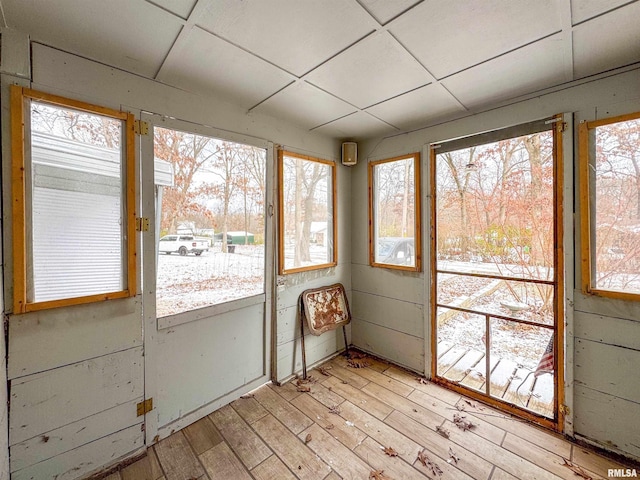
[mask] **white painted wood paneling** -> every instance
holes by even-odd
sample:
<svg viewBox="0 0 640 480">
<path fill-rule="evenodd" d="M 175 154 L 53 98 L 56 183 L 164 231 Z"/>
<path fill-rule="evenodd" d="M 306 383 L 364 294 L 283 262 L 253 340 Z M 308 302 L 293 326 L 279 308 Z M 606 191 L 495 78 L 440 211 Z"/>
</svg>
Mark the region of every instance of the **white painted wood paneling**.
<svg viewBox="0 0 640 480">
<path fill-rule="evenodd" d="M 423 338 L 416 337 L 371 323 L 361 320 L 352 323 L 352 328 L 353 344 L 358 347 L 414 371 L 423 373 L 425 363 L 424 359 L 425 351 L 425 342 Z"/>
<path fill-rule="evenodd" d="M 9 323 L 9 378 L 13 379 L 58 367 L 128 349 L 142 345 L 141 312 L 140 300 L 128 299 L 111 302 L 104 302 L 88 305 L 78 305 L 67 311 L 62 315 L 55 315 L 49 311 L 33 312 L 12 317 Z"/>
<path fill-rule="evenodd" d="M 0 62 L 0 73 L 25 78 L 30 78 L 31 70 L 31 66 L 29 60 L 29 54 L 30 44 L 28 35 L 26 33 L 7 28 L 2 30 L 1 35 L 1 40 L 3 53 Z"/>
<path fill-rule="evenodd" d="M 627 348 L 595 342 L 578 338 L 575 343 L 575 367 L 574 372 L 576 384 L 585 385 L 592 389 L 620 398 L 640 403 L 640 392 L 638 388 L 637 377 L 638 367 L 640 363 L 640 350 L 634 350 Z"/>
<path fill-rule="evenodd" d="M 382 296 L 413 303 L 424 303 L 424 294 L 422 273 L 414 273 L 382 268 L 374 268 L 367 265 L 353 265 L 352 270 L 352 288 L 358 291 Z"/>
<path fill-rule="evenodd" d="M 640 322 L 637 317 L 634 319 L 625 319 L 575 311 L 575 318 L 576 328 L 574 337 L 604 344 L 613 345 L 635 350 L 640 351 L 640 336 L 637 331 L 640 331 Z"/>
<path fill-rule="evenodd" d="M 138 424 L 139 429 L 143 421 L 143 417 L 137 417 L 136 404 L 144 399 L 141 396 L 101 412 L 36 436 L 11 446 L 11 470 L 14 472 L 47 460 L 75 449 L 113 432 L 117 432 Z"/>
<path fill-rule="evenodd" d="M 179 16 L 184 19 L 188 17 L 192 10 L 197 0 L 149 0 L 150 2 L 159 6 Z"/>
<path fill-rule="evenodd" d="M 142 346 L 111 354 L 13 380 L 11 386 L 10 444 L 12 445 L 98 413 L 143 395 L 143 383 Z"/>
<path fill-rule="evenodd" d="M 105 452 L 109 452 L 108 459 L 109 464 L 115 464 L 128 454 L 144 447 L 144 437 L 139 424 L 97 439 L 80 447 L 18 471 L 12 473 L 12 480 L 73 480 L 100 470 L 105 466 Z"/>
<path fill-rule="evenodd" d="M 318 363 L 332 356 L 337 352 L 344 350 L 344 344 L 342 328 L 329 331 L 319 336 L 307 335 L 305 337 L 306 361 L 308 370 L 313 365 Z M 285 381 L 293 375 L 301 373 L 303 369 L 302 364 L 301 341 L 297 339 L 277 346 L 278 376 L 278 381 Z M 350 341 L 349 326 L 347 329 L 347 336 L 349 343 Z"/>
<path fill-rule="evenodd" d="M 353 291 L 352 296 L 352 310 L 357 318 L 377 325 L 383 327 L 410 335 L 415 337 L 424 338 L 424 302 L 416 303 L 408 302 L 357 291 Z"/>
<path fill-rule="evenodd" d="M 154 400 L 159 427 L 166 425 L 188 413 L 194 411 L 216 399 L 268 373 L 264 357 L 265 330 L 264 319 L 264 305 L 255 305 L 243 309 L 161 330 L 157 335 L 157 396 Z"/>
<path fill-rule="evenodd" d="M 640 402 L 633 402 L 591 389 L 577 384 L 575 388 L 575 418 L 575 432 L 579 437 L 583 437 L 599 447 L 629 456 L 640 461 L 640 445 L 638 441 L 638 420 L 640 416 Z"/>
<path fill-rule="evenodd" d="M 574 25 L 585 21 L 596 16 L 620 6 L 628 2 L 628 0 L 571 0 L 572 22 Z"/>
</svg>

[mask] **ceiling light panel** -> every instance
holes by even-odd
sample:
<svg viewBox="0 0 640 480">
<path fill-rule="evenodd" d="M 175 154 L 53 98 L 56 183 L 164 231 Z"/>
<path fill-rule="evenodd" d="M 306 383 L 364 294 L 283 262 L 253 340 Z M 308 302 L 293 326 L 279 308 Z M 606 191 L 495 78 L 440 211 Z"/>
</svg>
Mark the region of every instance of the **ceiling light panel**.
<svg viewBox="0 0 640 480">
<path fill-rule="evenodd" d="M 147 0 L 149 3 L 154 4 L 171 12 L 186 20 L 191 12 L 196 3 L 197 0 Z"/>
<path fill-rule="evenodd" d="M 398 130 L 364 112 L 358 112 L 342 118 L 320 127 L 313 131 L 334 137 L 345 139 L 358 140 L 370 137 L 380 136 L 397 132 Z"/>
<path fill-rule="evenodd" d="M 311 1 L 289 0 L 274 0 L 270 1 L 258 0 L 216 0 L 208 5 L 198 24 L 210 31 L 298 76 L 302 75 L 349 46 L 372 31 L 371 18 L 355 1 L 333 0 Z"/>
<path fill-rule="evenodd" d="M 442 81 L 443 85 L 468 108 L 476 108 L 490 105 L 562 83 L 565 79 L 563 49 L 564 42 L 561 33 L 546 39 L 464 71 Z"/>
<path fill-rule="evenodd" d="M 182 27 L 182 22 L 173 15 L 149 3 L 142 1 L 118 0 L 57 0 L 53 2 L 14 0 L 3 0 L 2 5 L 9 28 L 29 33 L 34 40 L 141 75 L 152 78 L 158 70 Z"/>
<path fill-rule="evenodd" d="M 403 16 L 394 23 L 390 31 L 436 78 L 440 79 L 561 30 L 561 17 L 559 11 L 559 2 L 555 0 L 517 1 L 506 1 L 494 2 L 471 0 L 458 0 L 444 3 L 440 0 L 429 0 L 412 9 L 411 15 Z"/>
<path fill-rule="evenodd" d="M 252 111 L 270 115 L 277 118 L 286 118 L 301 126 L 309 129 L 357 111 L 354 107 L 305 82 L 296 82 L 271 97 Z"/>
<path fill-rule="evenodd" d="M 574 72 L 577 79 L 593 74 L 640 61 L 640 27 L 638 21 L 640 17 L 640 2 L 636 2 L 574 27 L 573 36 Z"/>
<path fill-rule="evenodd" d="M 293 81 L 294 77 L 266 62 L 198 28 L 194 28 L 190 33 L 181 50 L 172 53 L 165 63 L 159 80 L 181 88 L 205 95 L 217 94 L 245 108 L 252 107 Z"/>
<path fill-rule="evenodd" d="M 423 126 L 437 119 L 447 118 L 466 111 L 442 85 L 431 84 L 366 109 L 369 113 L 389 123 L 402 129 L 411 129 Z"/>
<path fill-rule="evenodd" d="M 306 77 L 309 82 L 362 109 L 424 85 L 430 82 L 431 78 L 420 64 L 386 32 L 380 32 L 369 37 L 325 64 Z"/>
<path fill-rule="evenodd" d="M 381 24 L 384 25 L 391 20 L 408 9 L 420 2 L 422 0 L 396 0 L 392 1 L 386 0 L 358 0 L 361 5 Z"/>
</svg>

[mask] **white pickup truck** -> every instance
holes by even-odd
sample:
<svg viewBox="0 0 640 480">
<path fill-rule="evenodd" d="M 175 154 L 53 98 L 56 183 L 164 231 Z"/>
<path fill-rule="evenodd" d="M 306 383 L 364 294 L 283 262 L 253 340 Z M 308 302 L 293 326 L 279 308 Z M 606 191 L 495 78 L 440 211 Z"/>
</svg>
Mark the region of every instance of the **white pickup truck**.
<svg viewBox="0 0 640 480">
<path fill-rule="evenodd" d="M 189 253 L 193 253 L 197 256 L 200 256 L 204 251 L 208 251 L 209 247 L 209 240 L 196 238 L 192 235 L 167 235 L 160 238 L 159 245 L 159 252 L 169 255 L 173 253 L 177 253 L 182 256 L 185 256 Z"/>
</svg>

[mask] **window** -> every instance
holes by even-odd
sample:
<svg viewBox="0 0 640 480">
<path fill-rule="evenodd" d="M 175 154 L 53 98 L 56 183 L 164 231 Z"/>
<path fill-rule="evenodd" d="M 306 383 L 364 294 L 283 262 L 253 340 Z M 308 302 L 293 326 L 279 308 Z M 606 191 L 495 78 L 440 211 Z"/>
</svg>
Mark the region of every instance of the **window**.
<svg viewBox="0 0 640 480">
<path fill-rule="evenodd" d="M 131 296 L 135 295 L 135 250 L 133 128 L 133 115 L 14 86 L 12 90 L 12 143 L 14 306 L 15 313 Z"/>
<path fill-rule="evenodd" d="M 335 209 L 336 195 L 336 167 L 334 162 L 323 160 L 280 150 L 279 155 L 279 202 L 280 208 L 279 241 L 279 273 L 283 274 L 335 266 L 337 262 L 336 243 L 337 234 Z"/>
<path fill-rule="evenodd" d="M 581 230 L 582 252 L 582 276 L 583 290 L 587 293 L 623 299 L 640 299 L 640 113 L 581 123 L 579 129 L 582 225 Z"/>
<path fill-rule="evenodd" d="M 419 153 L 369 163 L 369 223 L 370 227 L 369 244 L 370 264 L 373 266 L 412 271 L 421 271 L 420 202 Z"/>
<path fill-rule="evenodd" d="M 249 297 L 254 297 L 265 293 L 265 215 L 266 149 L 170 128 L 154 127 L 154 155 L 157 166 L 156 171 L 157 218 L 159 223 L 156 292 L 156 317 L 162 318 Z M 160 184 L 159 172 L 172 171 L 172 180 Z"/>
</svg>

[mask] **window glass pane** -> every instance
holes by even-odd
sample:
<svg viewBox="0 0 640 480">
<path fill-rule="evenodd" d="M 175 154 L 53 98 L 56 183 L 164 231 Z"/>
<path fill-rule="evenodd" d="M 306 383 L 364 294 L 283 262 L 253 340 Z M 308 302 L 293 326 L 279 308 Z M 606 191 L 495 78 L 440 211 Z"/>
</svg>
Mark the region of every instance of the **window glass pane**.
<svg viewBox="0 0 640 480">
<path fill-rule="evenodd" d="M 594 270 L 593 286 L 598 289 L 620 291 L 630 293 L 640 293 L 640 119 L 637 119 L 600 126 L 595 129 L 595 207 L 593 204 L 595 227 L 591 229 L 594 236 L 591 253 Z"/>
<path fill-rule="evenodd" d="M 155 127 L 154 132 L 154 147 L 156 162 L 156 213 L 159 224 L 156 299 L 157 317 L 163 317 L 258 294 L 264 293 L 265 247 L 265 218 L 264 214 L 266 153 L 265 149 L 170 129 Z M 159 178 L 161 172 L 172 171 L 172 179 Z"/>
<path fill-rule="evenodd" d="M 373 243 L 374 263 L 384 265 L 417 268 L 416 239 L 416 211 L 415 156 L 409 157 L 391 161 L 374 162 L 372 166 L 373 198 Z"/>
<path fill-rule="evenodd" d="M 439 154 L 436 158 L 437 210 L 437 268 L 441 270 L 531 279 L 552 280 L 554 263 L 553 194 L 553 137 L 551 131 L 547 131 Z"/>
<path fill-rule="evenodd" d="M 280 259 L 280 269 L 281 273 L 299 269 L 313 269 L 335 264 L 334 245 L 335 236 L 333 219 L 334 211 L 333 185 L 335 165 L 322 161 L 307 158 L 303 158 L 281 151 L 280 167 L 281 175 L 281 203 L 282 217 L 281 242 L 284 254 Z"/>
<path fill-rule="evenodd" d="M 27 260 L 27 299 L 29 303 L 72 298 L 125 290 L 124 241 L 126 228 L 123 185 L 122 120 L 33 101 L 30 105 L 30 163 L 26 164 L 28 188 L 26 195 L 29 237 Z"/>
</svg>

